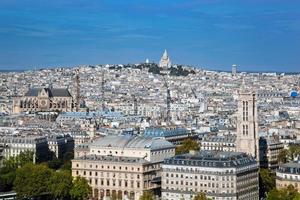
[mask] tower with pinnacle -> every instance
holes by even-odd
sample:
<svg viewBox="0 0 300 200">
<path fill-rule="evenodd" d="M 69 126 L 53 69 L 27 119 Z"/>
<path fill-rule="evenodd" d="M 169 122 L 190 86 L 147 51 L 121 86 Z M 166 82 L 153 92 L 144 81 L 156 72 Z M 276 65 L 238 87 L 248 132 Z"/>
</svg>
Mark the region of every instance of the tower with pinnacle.
<svg viewBox="0 0 300 200">
<path fill-rule="evenodd" d="M 161 58 L 159 63 L 159 67 L 163 68 L 167 68 L 171 67 L 171 61 L 169 57 L 166 48 Z"/>
<path fill-rule="evenodd" d="M 258 125 L 257 102 L 257 98 L 256 93 L 245 88 L 245 84 L 243 81 L 242 87 L 238 94 L 238 102 L 237 125 L 237 134 L 236 147 L 238 152 L 244 152 L 248 154 L 253 156 L 259 162 L 259 146 Z"/>
</svg>

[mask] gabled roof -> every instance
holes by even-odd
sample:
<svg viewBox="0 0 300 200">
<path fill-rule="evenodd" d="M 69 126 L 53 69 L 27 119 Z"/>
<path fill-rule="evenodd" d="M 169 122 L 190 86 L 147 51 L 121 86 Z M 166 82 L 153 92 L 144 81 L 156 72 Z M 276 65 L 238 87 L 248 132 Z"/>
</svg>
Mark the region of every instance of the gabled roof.
<svg viewBox="0 0 300 200">
<path fill-rule="evenodd" d="M 42 90 L 44 89 L 45 90 L 49 93 L 49 97 L 72 97 L 70 93 L 67 88 L 30 88 L 25 95 L 26 96 L 38 96 L 38 93 Z"/>
</svg>

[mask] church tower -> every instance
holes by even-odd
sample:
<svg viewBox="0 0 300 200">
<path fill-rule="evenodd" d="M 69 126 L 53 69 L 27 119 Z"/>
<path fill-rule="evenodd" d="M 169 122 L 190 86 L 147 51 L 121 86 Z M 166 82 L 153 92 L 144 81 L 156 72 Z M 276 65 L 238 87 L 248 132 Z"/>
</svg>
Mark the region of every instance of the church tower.
<svg viewBox="0 0 300 200">
<path fill-rule="evenodd" d="M 259 162 L 259 146 L 258 125 L 257 102 L 257 97 L 255 93 L 250 91 L 245 90 L 244 83 L 242 89 L 238 95 L 238 103 L 237 126 L 237 138 L 236 143 L 237 141 L 236 147 L 238 152 L 244 152 L 251 155 Z"/>
<path fill-rule="evenodd" d="M 171 62 L 166 50 L 165 50 L 161 58 L 159 63 L 159 67 L 163 68 L 167 68 L 171 67 Z"/>
</svg>

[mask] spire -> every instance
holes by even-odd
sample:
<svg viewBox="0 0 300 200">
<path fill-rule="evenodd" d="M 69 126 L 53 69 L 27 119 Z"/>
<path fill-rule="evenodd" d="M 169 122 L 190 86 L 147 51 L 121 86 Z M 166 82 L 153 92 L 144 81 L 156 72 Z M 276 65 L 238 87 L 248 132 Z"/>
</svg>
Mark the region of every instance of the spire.
<svg viewBox="0 0 300 200">
<path fill-rule="evenodd" d="M 243 76 L 242 81 L 242 82 L 240 90 L 241 92 L 245 92 L 246 88 L 245 78 Z"/>
<path fill-rule="evenodd" d="M 169 67 L 171 66 L 171 62 L 168 56 L 167 50 L 165 49 L 163 54 L 160 60 L 159 65 L 160 67 L 165 68 Z"/>
<path fill-rule="evenodd" d="M 167 50 L 165 48 L 164 54 L 163 52 L 163 56 L 164 58 L 168 58 Z"/>
</svg>

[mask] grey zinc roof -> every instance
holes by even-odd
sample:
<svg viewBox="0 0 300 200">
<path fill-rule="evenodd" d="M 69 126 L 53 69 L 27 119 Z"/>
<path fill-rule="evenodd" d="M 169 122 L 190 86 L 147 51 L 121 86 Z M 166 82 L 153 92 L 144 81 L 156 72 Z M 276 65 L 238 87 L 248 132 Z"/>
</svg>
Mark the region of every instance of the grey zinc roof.
<svg viewBox="0 0 300 200">
<path fill-rule="evenodd" d="M 174 157 L 165 159 L 164 164 L 175 165 L 193 166 L 214 167 L 226 168 L 227 167 L 239 167 L 257 163 L 253 157 L 249 156 L 245 153 L 239 152 L 229 152 L 211 151 L 201 150 L 203 151 L 199 151 L 194 154 L 186 154 L 178 155 Z"/>
<path fill-rule="evenodd" d="M 128 163 L 137 164 L 144 164 L 149 163 L 148 161 L 142 158 L 125 157 L 107 156 L 88 155 L 87 155 L 85 156 L 80 157 L 73 159 L 76 160 L 82 160 L 97 161 L 116 162 L 120 162 L 128 164 Z"/>
<path fill-rule="evenodd" d="M 158 127 L 147 127 L 144 133 L 145 136 L 154 137 L 170 137 L 175 136 L 184 135 L 188 134 L 188 130 L 184 128 L 178 127 L 174 128 L 170 128 Z"/>
<path fill-rule="evenodd" d="M 50 97 L 71 97 L 71 95 L 67 88 L 30 88 L 25 95 L 26 96 L 38 96 L 38 93 L 43 89 L 44 89 L 48 92 Z"/>
<path fill-rule="evenodd" d="M 105 147 L 126 148 L 149 148 L 152 150 L 167 148 L 171 148 L 175 146 L 174 145 L 164 139 L 160 138 L 153 138 L 140 136 L 122 135 L 116 136 L 118 135 L 111 135 L 101 138 L 100 138 L 93 143 L 92 142 L 91 146 L 98 147 Z"/>
<path fill-rule="evenodd" d="M 227 143 L 235 143 L 236 139 L 236 135 L 231 135 L 227 136 L 212 136 L 204 137 L 202 141 L 205 142 L 212 142 Z"/>
<path fill-rule="evenodd" d="M 52 89 L 51 90 L 52 96 L 57 97 L 71 97 L 71 95 L 68 90 L 69 89 L 63 88 L 54 88 Z"/>
</svg>

